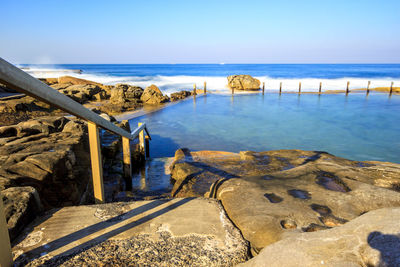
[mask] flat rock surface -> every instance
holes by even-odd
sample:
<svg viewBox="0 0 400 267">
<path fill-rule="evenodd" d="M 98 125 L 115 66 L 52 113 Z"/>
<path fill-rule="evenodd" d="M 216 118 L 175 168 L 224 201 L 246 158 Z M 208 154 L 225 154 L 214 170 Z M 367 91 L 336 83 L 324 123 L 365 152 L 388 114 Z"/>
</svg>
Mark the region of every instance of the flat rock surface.
<svg viewBox="0 0 400 267">
<path fill-rule="evenodd" d="M 101 264 L 147 266 L 155 265 L 164 266 L 231 266 L 246 260 L 248 251 L 247 242 L 243 240 L 239 232 L 227 218 L 222 208 L 216 200 L 197 198 L 179 198 L 170 200 L 162 200 L 144 201 L 86 206 L 68 207 L 53 211 L 36 221 L 32 227 L 26 229 L 26 234 L 20 237 L 13 247 L 14 259 L 17 266 L 61 265 L 66 266 L 79 265 L 92 266 Z"/>
<path fill-rule="evenodd" d="M 400 179 L 400 165 L 392 163 L 351 161 L 322 152 L 291 150 L 270 151 L 257 153 L 251 151 L 236 153 L 205 151 L 192 152 L 183 149 L 177 151 L 172 169 L 172 177 L 175 181 L 172 192 L 172 196 L 201 196 L 214 197 L 220 200 L 229 217 L 241 231 L 245 239 L 250 242 L 254 256 L 263 248 L 285 238 L 286 234 L 317 231 L 339 226 L 344 224 L 369 211 L 387 207 L 393 207 L 400 206 L 400 193 L 397 191 Z"/>
<path fill-rule="evenodd" d="M 255 266 L 260 267 L 264 266 L 273 267 L 284 266 L 288 267 L 307 266 L 385 266 L 400 266 L 400 208 L 386 208 L 369 212 L 342 226 L 327 230 L 310 233 L 303 233 L 290 236 L 263 249 L 260 254 L 240 266 L 246 267 Z"/>
</svg>

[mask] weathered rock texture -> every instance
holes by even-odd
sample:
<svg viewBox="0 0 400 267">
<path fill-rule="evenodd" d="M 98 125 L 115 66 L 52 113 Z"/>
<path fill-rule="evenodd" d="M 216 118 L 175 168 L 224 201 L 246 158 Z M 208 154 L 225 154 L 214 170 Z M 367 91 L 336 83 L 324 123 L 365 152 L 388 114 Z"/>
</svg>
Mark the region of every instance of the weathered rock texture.
<svg viewBox="0 0 400 267">
<path fill-rule="evenodd" d="M 36 213 L 35 203 L 40 202 L 45 209 L 67 205 L 78 204 L 90 178 L 89 167 L 89 152 L 87 139 L 86 126 L 78 120 L 70 120 L 63 117 L 42 117 L 37 119 L 19 123 L 18 125 L 0 127 L 0 189 L 7 198 L 4 209 L 8 210 L 7 219 L 12 239 L 17 229 Z"/>
<path fill-rule="evenodd" d="M 307 266 L 375 266 L 400 266 L 400 208 L 386 208 L 369 212 L 342 226 L 332 229 L 317 232 L 292 235 L 263 249 L 259 255 L 247 262 L 238 266 L 277 267 L 284 266 L 288 267 Z"/>
<path fill-rule="evenodd" d="M 260 80 L 256 79 L 249 75 L 232 75 L 227 77 L 228 81 L 228 87 L 232 90 L 259 90 L 260 88 Z"/>
<path fill-rule="evenodd" d="M 100 265 L 123 266 L 230 266 L 246 261 L 248 254 L 247 242 L 243 240 L 238 230 L 234 227 L 217 201 L 209 199 L 196 199 L 188 198 L 182 199 L 144 201 L 73 207 L 67 207 L 50 213 L 36 222 L 31 229 L 26 229 L 26 234 L 20 238 L 13 248 L 16 266 L 96 266 Z"/>
<path fill-rule="evenodd" d="M 181 92 L 171 93 L 170 97 L 171 101 L 176 101 L 184 99 L 194 94 L 192 93 L 194 92 L 186 91 L 179 91 Z"/>
<path fill-rule="evenodd" d="M 169 97 L 165 95 L 163 95 L 159 88 L 157 86 L 153 85 L 146 87 L 141 97 L 142 102 L 148 104 L 157 104 L 164 103 L 169 101 Z"/>
<path fill-rule="evenodd" d="M 236 153 L 201 151 L 197 152 L 190 152 L 186 150 L 177 150 L 171 175 L 175 182 L 172 192 L 172 196 L 206 196 L 215 197 L 221 201 L 228 215 L 252 246 L 252 251 L 255 255 L 264 247 L 280 240 L 289 232 L 305 232 L 321 230 L 341 225 L 355 218 L 368 211 L 386 207 L 400 206 L 400 194 L 397 190 L 400 180 L 400 165 L 391 163 L 351 161 L 322 152 L 291 150 L 285 150 L 262 152 L 246 152 Z"/>
</svg>

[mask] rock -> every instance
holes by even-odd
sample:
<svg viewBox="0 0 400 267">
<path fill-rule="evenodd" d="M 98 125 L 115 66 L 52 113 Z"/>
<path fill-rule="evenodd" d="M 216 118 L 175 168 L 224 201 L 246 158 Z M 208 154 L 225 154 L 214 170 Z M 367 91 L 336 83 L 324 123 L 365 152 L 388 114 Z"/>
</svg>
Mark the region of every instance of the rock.
<svg viewBox="0 0 400 267">
<path fill-rule="evenodd" d="M 99 265 L 122 266 L 134 265 L 145 266 L 232 266 L 245 261 L 248 257 L 248 250 L 247 243 L 229 220 L 218 202 L 210 199 L 173 199 L 145 201 L 140 201 L 99 205 L 68 207 L 53 211 L 39 220 L 22 235 L 13 246 L 14 260 L 15 266 L 68 266 L 83 265 L 92 266 Z"/>
<path fill-rule="evenodd" d="M 33 187 L 28 186 L 24 187 L 13 187 L 0 191 L 3 199 L 6 219 L 8 226 L 10 237 L 13 241 L 19 233 L 20 233 L 24 226 L 31 222 L 39 213 L 42 209 L 40 200 L 37 191 Z"/>
<path fill-rule="evenodd" d="M 259 80 L 254 78 L 249 75 L 232 75 L 227 77 L 228 81 L 228 86 L 232 91 L 232 89 L 237 90 L 259 90 L 260 88 L 260 82 Z"/>
<path fill-rule="evenodd" d="M 179 92 L 173 93 L 172 92 L 170 97 L 171 101 L 175 101 L 179 100 L 184 99 L 192 95 L 192 92 L 188 91 L 181 91 Z"/>
<path fill-rule="evenodd" d="M 165 97 L 162 93 L 158 87 L 154 85 L 150 85 L 152 86 L 148 86 L 144 91 L 141 97 L 141 101 L 144 103 L 149 104 L 157 104 L 164 103 L 169 101 L 169 97 L 165 95 Z"/>
<path fill-rule="evenodd" d="M 87 80 L 74 77 L 70 76 L 63 76 L 58 78 L 58 83 L 61 84 L 66 83 L 70 83 L 74 85 L 92 85 L 103 86 L 102 84 L 95 82 Z"/>
<path fill-rule="evenodd" d="M 45 209 L 80 203 L 82 195 L 86 189 L 90 177 L 89 168 L 89 151 L 86 126 L 78 120 L 70 120 L 63 117 L 42 117 L 35 120 L 23 122 L 17 125 L 0 128 L 1 135 L 0 140 L 0 189 L 5 190 L 22 187 L 32 187 L 38 192 L 40 200 Z"/>
<path fill-rule="evenodd" d="M 304 232 L 321 230 L 341 225 L 368 211 L 386 207 L 400 206 L 400 193 L 395 190 L 400 180 L 400 165 L 392 163 L 368 162 L 351 161 L 322 152 L 291 150 L 277 150 L 279 151 L 233 153 L 205 151 L 192 152 L 186 151 L 177 152 L 176 160 L 172 166 L 171 178 L 175 181 L 172 195 L 180 197 L 199 196 L 215 197 L 221 201 L 229 217 L 241 231 L 244 236 L 251 244 L 253 254 L 257 254 L 262 248 L 280 240 L 289 232 Z M 381 182 L 384 176 L 385 183 Z"/>
<path fill-rule="evenodd" d="M 54 89 L 59 90 L 66 89 L 66 88 L 71 86 L 74 84 L 70 83 L 56 83 L 58 84 L 53 84 L 50 86 Z"/>
<path fill-rule="evenodd" d="M 82 104 L 85 103 L 90 100 L 96 100 L 100 98 L 99 94 L 102 94 L 105 99 L 106 95 L 105 91 L 98 86 L 89 84 L 90 85 L 72 85 L 60 90 L 60 92 L 70 97 L 76 101 Z M 97 95 L 97 98 L 94 96 Z"/>
<path fill-rule="evenodd" d="M 50 85 L 57 84 L 58 82 L 58 78 L 39 78 L 39 80 L 48 85 Z"/>
<path fill-rule="evenodd" d="M 394 266 L 400 266 L 400 226 L 398 223 L 400 220 L 400 208 L 386 208 L 369 212 L 349 222 L 342 226 L 327 230 L 309 233 L 301 233 L 292 235 L 263 249 L 260 254 L 247 262 L 238 266 L 255 266 L 259 267 L 266 266 L 276 267 L 281 266 L 293 267 L 302 266 Z"/>
</svg>

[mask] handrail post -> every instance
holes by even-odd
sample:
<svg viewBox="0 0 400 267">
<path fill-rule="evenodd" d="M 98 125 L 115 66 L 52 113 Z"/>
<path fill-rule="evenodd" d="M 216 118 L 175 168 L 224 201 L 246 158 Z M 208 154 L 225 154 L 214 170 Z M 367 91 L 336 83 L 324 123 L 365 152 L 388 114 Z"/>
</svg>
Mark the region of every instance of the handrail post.
<svg viewBox="0 0 400 267">
<path fill-rule="evenodd" d="M 145 138 L 144 129 L 142 129 L 139 134 L 139 143 L 141 151 L 144 155 L 144 156 L 146 160 L 146 153 Z M 143 123 L 139 122 L 138 124 L 139 128 Z"/>
<path fill-rule="evenodd" d="M 2 197 L 0 193 L 0 266 L 9 267 L 7 266 L 12 266 L 12 255 L 10 241 L 7 223 L 6 221 Z"/>
<path fill-rule="evenodd" d="M 90 153 L 91 161 L 92 177 L 94 193 L 95 203 L 104 203 L 105 201 L 104 193 L 103 176 L 102 160 L 101 153 L 101 147 L 100 142 L 99 131 L 98 127 L 95 123 L 88 121 L 88 131 L 89 137 Z"/>
<path fill-rule="evenodd" d="M 131 189 L 132 169 L 131 153 L 130 144 L 130 140 L 127 138 L 122 136 L 123 159 L 123 168 L 124 178 L 127 183 L 127 189 Z"/>
</svg>

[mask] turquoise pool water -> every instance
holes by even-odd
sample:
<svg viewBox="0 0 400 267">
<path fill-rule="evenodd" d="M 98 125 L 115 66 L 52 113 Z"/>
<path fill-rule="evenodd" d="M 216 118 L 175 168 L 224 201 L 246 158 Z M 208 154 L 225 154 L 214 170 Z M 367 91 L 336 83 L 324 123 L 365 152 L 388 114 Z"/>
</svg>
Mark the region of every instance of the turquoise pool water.
<svg viewBox="0 0 400 267">
<path fill-rule="evenodd" d="M 400 163 L 400 96 L 377 93 L 373 93 L 366 97 L 364 93 L 352 93 L 347 96 L 341 94 L 335 95 L 281 94 L 273 94 L 230 95 L 222 95 L 212 94 L 188 99 L 155 112 L 131 120 L 132 127 L 136 127 L 138 121 L 142 121 L 147 123 L 153 139 L 150 144 L 151 157 L 160 157 L 173 156 L 176 149 L 186 147 L 192 150 L 219 150 L 236 152 L 246 150 L 260 151 L 282 149 L 294 149 L 326 151 L 334 155 L 356 160 L 371 160 L 388 161 Z"/>
</svg>

